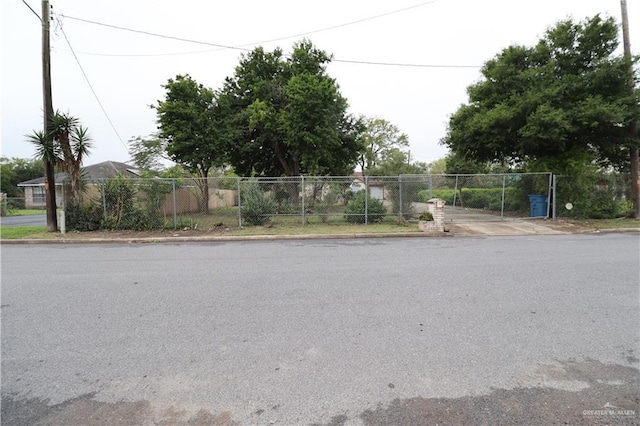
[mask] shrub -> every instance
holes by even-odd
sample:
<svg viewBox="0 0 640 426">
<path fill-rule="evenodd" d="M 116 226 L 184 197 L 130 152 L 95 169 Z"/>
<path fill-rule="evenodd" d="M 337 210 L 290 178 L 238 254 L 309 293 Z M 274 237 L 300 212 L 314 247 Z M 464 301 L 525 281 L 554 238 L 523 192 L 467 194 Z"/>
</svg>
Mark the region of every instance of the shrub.
<svg viewBox="0 0 640 426">
<path fill-rule="evenodd" d="M 141 209 L 137 207 L 134 202 L 135 200 L 136 190 L 132 181 L 126 177 L 118 175 L 116 178 L 105 181 L 104 186 L 106 213 L 101 225 L 102 228 L 114 230 L 125 229 L 140 230 L 153 229 Z"/>
<path fill-rule="evenodd" d="M 434 219 L 432 212 L 426 211 L 419 216 L 419 220 L 422 221 L 433 221 Z"/>
<path fill-rule="evenodd" d="M 322 223 L 326 223 L 332 208 L 334 207 L 338 200 L 338 194 L 335 193 L 332 188 L 324 197 L 321 201 L 316 201 L 315 205 L 315 209 L 319 216 Z"/>
<path fill-rule="evenodd" d="M 380 222 L 386 215 L 386 210 L 381 200 L 375 199 L 370 197 L 365 194 L 365 191 L 360 191 L 355 196 L 347 205 L 344 210 L 345 216 L 345 220 L 350 223 L 371 223 Z"/>
<path fill-rule="evenodd" d="M 242 219 L 247 223 L 253 225 L 262 225 L 269 222 L 271 220 L 271 216 L 276 213 L 276 202 L 261 190 L 257 182 L 249 182 L 242 188 L 241 199 L 241 209 Z"/>
<path fill-rule="evenodd" d="M 85 205 L 75 202 L 70 202 L 68 206 L 65 209 L 65 226 L 67 230 L 82 231 L 94 231 L 100 229 L 103 216 L 102 209 L 93 205 Z"/>
</svg>

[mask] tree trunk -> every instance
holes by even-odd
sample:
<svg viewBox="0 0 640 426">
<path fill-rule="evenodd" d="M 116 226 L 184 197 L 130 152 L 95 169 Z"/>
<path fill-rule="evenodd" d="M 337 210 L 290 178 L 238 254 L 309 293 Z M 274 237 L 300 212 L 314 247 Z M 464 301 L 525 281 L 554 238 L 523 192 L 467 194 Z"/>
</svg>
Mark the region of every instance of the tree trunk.
<svg viewBox="0 0 640 426">
<path fill-rule="evenodd" d="M 198 199 L 198 208 L 199 212 L 205 214 L 209 214 L 209 192 L 208 173 L 209 167 L 201 167 L 199 170 L 200 177 L 197 179 L 198 185 L 200 192 L 200 196 Z"/>
<path fill-rule="evenodd" d="M 81 185 L 82 185 L 81 178 L 81 172 L 79 164 L 73 164 L 70 168 L 69 173 L 71 192 L 71 200 L 65 200 L 66 204 L 70 203 L 75 204 L 80 204 L 81 200 L 81 192 L 82 194 Z"/>
</svg>

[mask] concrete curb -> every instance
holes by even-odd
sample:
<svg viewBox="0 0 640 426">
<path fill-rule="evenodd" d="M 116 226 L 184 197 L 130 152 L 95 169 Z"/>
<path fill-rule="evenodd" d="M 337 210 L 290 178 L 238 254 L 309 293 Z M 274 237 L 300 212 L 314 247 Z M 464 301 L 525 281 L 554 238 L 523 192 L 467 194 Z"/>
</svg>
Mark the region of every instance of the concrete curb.
<svg viewBox="0 0 640 426">
<path fill-rule="evenodd" d="M 147 244 L 170 243 L 203 242 L 259 241 L 290 240 L 311 240 L 334 239 L 367 239 L 390 238 L 419 238 L 450 237 L 454 235 L 446 232 L 431 233 L 413 232 L 411 233 L 359 233 L 337 234 L 310 234 L 288 235 L 265 235 L 243 236 L 196 236 L 174 237 L 157 237 L 125 238 L 121 237 L 109 238 L 64 239 L 8 239 L 0 240 L 0 244 L 6 244 L 10 245 L 19 244 Z"/>
<path fill-rule="evenodd" d="M 124 237 L 102 238 L 72 239 L 0 239 L 0 245 L 57 244 L 145 244 L 209 242 L 258 241 L 293 240 L 351 239 L 409 238 L 475 237 L 484 238 L 494 236 L 502 237 L 507 236 L 556 235 L 560 234 L 528 234 L 524 233 L 520 234 L 512 233 L 482 234 L 466 232 L 437 232 L 433 233 L 413 232 L 399 232 L 397 233 L 360 233 L 326 234 L 273 235 L 233 236 L 196 236 L 174 237 L 136 237 L 128 238 Z M 610 228 L 612 229 L 578 230 L 571 232 L 562 232 L 561 234 L 588 234 L 611 233 L 640 233 L 640 228 Z"/>
<path fill-rule="evenodd" d="M 597 229 L 592 232 L 593 233 L 640 233 L 640 228 L 608 228 L 604 229 Z"/>
</svg>

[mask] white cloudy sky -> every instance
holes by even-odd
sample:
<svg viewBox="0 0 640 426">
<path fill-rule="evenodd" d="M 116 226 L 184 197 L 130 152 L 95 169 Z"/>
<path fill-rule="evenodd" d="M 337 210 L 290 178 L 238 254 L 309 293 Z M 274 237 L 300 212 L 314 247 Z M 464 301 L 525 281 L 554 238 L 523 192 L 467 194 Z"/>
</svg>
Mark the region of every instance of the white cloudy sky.
<svg viewBox="0 0 640 426">
<path fill-rule="evenodd" d="M 127 141 L 135 136 L 150 134 L 156 130 L 155 113 L 149 106 L 163 97 L 162 84 L 175 75 L 187 73 L 206 86 L 218 88 L 225 77 L 232 74 L 242 50 L 218 48 L 128 32 L 70 19 L 79 18 L 117 26 L 221 45 L 248 48 L 260 44 L 270 51 L 279 46 L 286 52 L 305 35 L 317 46 L 334 55 L 335 60 L 450 66 L 444 67 L 389 66 L 335 62 L 329 66 L 329 74 L 335 78 L 349 101 L 351 112 L 384 118 L 397 125 L 410 139 L 412 160 L 430 162 L 447 154 L 438 141 L 445 135 L 447 119 L 466 98 L 466 88 L 480 77 L 479 68 L 456 68 L 461 65 L 479 66 L 510 44 L 533 45 L 550 25 L 568 17 L 582 19 L 598 13 L 620 19 L 620 0 L 434 0 L 329 0 L 314 2 L 286 0 L 240 0 L 224 1 L 190 0 L 50 0 L 57 20 L 52 24 L 52 72 L 54 108 L 77 116 L 90 130 L 95 146 L 85 165 L 108 160 L 128 161 Z M 2 156 L 27 158 L 35 152 L 23 136 L 42 126 L 41 41 L 40 21 L 21 0 L 1 0 L 0 5 L 2 20 Z M 640 52 L 640 0 L 628 0 L 632 51 Z M 113 126 L 109 123 L 65 40 L 65 34 Z M 41 1 L 24 0 L 40 14 Z M 407 8 L 411 9 L 371 19 L 365 19 Z"/>
</svg>

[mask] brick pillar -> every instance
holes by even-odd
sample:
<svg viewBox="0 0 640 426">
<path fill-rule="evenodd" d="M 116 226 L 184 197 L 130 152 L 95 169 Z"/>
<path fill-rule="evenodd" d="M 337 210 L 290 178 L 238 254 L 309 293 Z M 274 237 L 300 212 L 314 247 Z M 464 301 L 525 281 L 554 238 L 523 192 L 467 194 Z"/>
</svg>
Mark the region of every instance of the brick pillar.
<svg viewBox="0 0 640 426">
<path fill-rule="evenodd" d="M 427 207 L 428 211 L 432 214 L 434 219 L 432 224 L 429 225 L 429 230 L 437 232 L 444 232 L 445 201 L 438 198 L 434 198 L 427 201 Z"/>
</svg>

